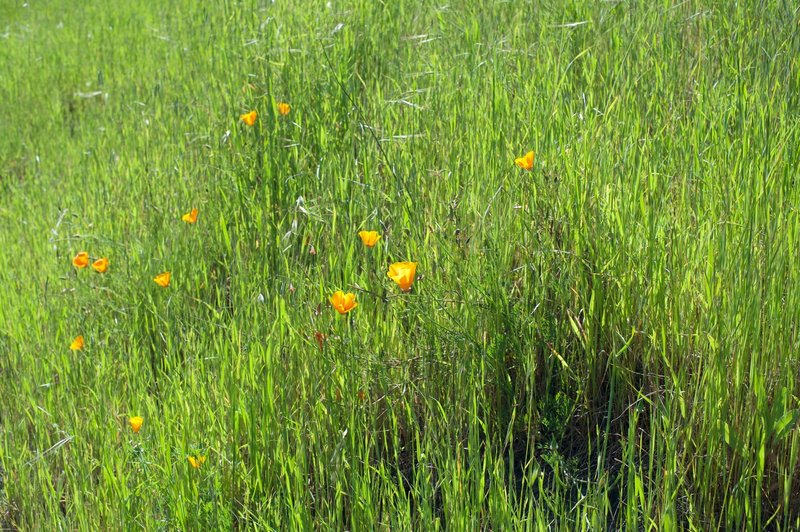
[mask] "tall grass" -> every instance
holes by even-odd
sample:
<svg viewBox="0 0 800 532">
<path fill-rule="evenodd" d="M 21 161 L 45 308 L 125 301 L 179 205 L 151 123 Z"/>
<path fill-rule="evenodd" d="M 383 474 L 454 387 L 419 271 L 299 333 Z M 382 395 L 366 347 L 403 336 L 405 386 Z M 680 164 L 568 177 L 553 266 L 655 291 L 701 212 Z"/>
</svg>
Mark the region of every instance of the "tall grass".
<svg viewBox="0 0 800 532">
<path fill-rule="evenodd" d="M 0 506 L 0 525 L 10 529 L 231 528 L 310 529 L 776 529 L 800 529 L 800 336 L 800 187 L 796 178 L 800 152 L 800 13 L 787 2 L 435 2 L 113 1 L 0 4 Z M 418 278 L 407 295 L 385 276 L 391 261 L 418 261 Z M 70 260 L 81 249 L 112 261 L 104 275 L 73 268 Z M 359 307 L 343 317 L 327 301 L 338 288 L 357 293 Z M 533 172 L 519 170 L 512 161 L 531 149 L 537 153 Z M 376 248 L 366 249 L 356 235 L 363 228 L 383 234 Z M 236 119 L 254 108 L 260 116 L 252 129 Z M 171 286 L 162 290 L 151 279 L 171 270 Z M 201 212 L 196 225 L 179 220 L 193 206 Z M 134 414 L 146 420 L 137 435 L 127 425 Z M 187 455 L 208 456 L 200 469 L 191 468 Z M 68 349 L 79 333 L 87 340 L 82 352 Z M 292 104 L 289 116 L 278 116 L 276 103 Z"/>
</svg>

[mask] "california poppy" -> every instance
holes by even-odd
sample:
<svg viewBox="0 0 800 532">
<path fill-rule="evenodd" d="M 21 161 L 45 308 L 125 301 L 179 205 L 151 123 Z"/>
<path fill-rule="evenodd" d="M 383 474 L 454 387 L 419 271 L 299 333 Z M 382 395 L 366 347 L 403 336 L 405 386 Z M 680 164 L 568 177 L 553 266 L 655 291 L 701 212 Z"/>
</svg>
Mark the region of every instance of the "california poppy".
<svg viewBox="0 0 800 532">
<path fill-rule="evenodd" d="M 84 268 L 88 265 L 89 261 L 89 257 L 87 252 L 81 251 L 72 259 L 72 263 L 75 267 L 80 269 Z"/>
<path fill-rule="evenodd" d="M 403 291 L 408 292 L 415 278 L 415 275 L 417 263 L 413 262 L 397 262 L 390 265 L 387 276 L 397 283 Z"/>
<path fill-rule="evenodd" d="M 78 335 L 78 336 L 74 338 L 70 345 L 70 349 L 74 351 L 78 351 L 83 349 L 84 345 L 84 339 L 82 335 Z"/>
<path fill-rule="evenodd" d="M 285 116 L 289 114 L 291 107 L 288 103 L 282 102 L 281 102 L 277 104 L 278 113 L 282 116 Z"/>
<path fill-rule="evenodd" d="M 92 268 L 99 273 L 105 273 L 107 270 L 109 265 L 109 261 L 106 257 L 95 260 L 92 264 Z"/>
<path fill-rule="evenodd" d="M 143 423 L 143 418 L 140 416 L 135 416 L 130 418 L 129 417 L 129 422 L 130 426 L 134 433 L 138 433 Z"/>
<path fill-rule="evenodd" d="M 183 215 L 181 219 L 185 222 L 190 224 L 194 224 L 197 220 L 198 214 L 198 209 L 194 208 L 191 211 Z"/>
<path fill-rule="evenodd" d="M 248 113 L 240 115 L 240 119 L 248 126 L 253 126 L 256 121 L 258 114 L 255 110 Z"/>
<path fill-rule="evenodd" d="M 346 314 L 357 306 L 356 298 L 355 294 L 351 293 L 346 294 L 341 290 L 334 293 L 330 298 L 330 302 L 335 309 L 342 315 Z"/>
<path fill-rule="evenodd" d="M 193 468 L 198 469 L 202 466 L 206 459 L 206 455 L 197 455 L 195 456 L 191 455 L 187 457 L 189 462 Z"/>
<path fill-rule="evenodd" d="M 167 288 L 170 282 L 171 273 L 167 271 L 162 273 L 158 275 L 152 280 L 156 283 L 162 287 Z"/>
<path fill-rule="evenodd" d="M 523 156 L 515 159 L 515 164 L 519 167 L 523 169 L 528 171 L 532 170 L 534 162 L 534 152 L 530 151 Z"/>
<path fill-rule="evenodd" d="M 357 234 L 361 239 L 364 245 L 370 248 L 374 247 L 381 236 L 377 231 L 361 231 Z"/>
</svg>

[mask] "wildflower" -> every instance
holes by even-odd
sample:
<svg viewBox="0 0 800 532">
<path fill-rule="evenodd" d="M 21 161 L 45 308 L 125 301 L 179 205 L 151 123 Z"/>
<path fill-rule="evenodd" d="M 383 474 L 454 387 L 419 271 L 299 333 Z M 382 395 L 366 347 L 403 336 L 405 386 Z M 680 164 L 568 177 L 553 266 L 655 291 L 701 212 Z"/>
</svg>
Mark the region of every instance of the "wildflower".
<svg viewBox="0 0 800 532">
<path fill-rule="evenodd" d="M 183 215 L 181 219 L 185 222 L 191 224 L 192 224 L 196 223 L 198 214 L 198 209 L 192 207 L 191 211 Z"/>
<path fill-rule="evenodd" d="M 78 351 L 83 349 L 84 345 L 84 339 L 82 335 L 78 335 L 78 336 L 74 338 L 70 345 L 70 349 L 73 351 Z"/>
<path fill-rule="evenodd" d="M 343 291 L 337 291 L 331 296 L 330 301 L 332 305 L 340 314 L 344 315 L 353 309 L 358 305 L 355 300 L 356 296 L 352 293 L 345 294 Z"/>
<path fill-rule="evenodd" d="M 528 171 L 532 170 L 534 162 L 534 152 L 530 151 L 523 156 L 515 159 L 515 164 L 519 167 L 523 169 Z"/>
<path fill-rule="evenodd" d="M 255 110 L 248 113 L 240 115 L 240 119 L 248 126 L 253 126 L 256 121 L 258 114 Z"/>
<path fill-rule="evenodd" d="M 370 248 L 374 247 L 381 236 L 377 231 L 361 231 L 357 234 L 361 239 L 364 245 Z"/>
<path fill-rule="evenodd" d="M 77 268 L 81 269 L 87 266 L 89 262 L 89 257 L 87 252 L 81 250 L 72 260 L 72 264 Z"/>
<path fill-rule="evenodd" d="M 289 114 L 291 107 L 288 103 L 282 102 L 281 102 L 277 104 L 278 113 L 282 116 L 285 116 Z"/>
<path fill-rule="evenodd" d="M 405 292 L 409 292 L 415 277 L 417 263 L 413 262 L 397 262 L 390 265 L 387 275 L 390 278 Z"/>
<path fill-rule="evenodd" d="M 187 457 L 189 462 L 193 468 L 198 469 L 202 466 L 206 459 L 206 455 L 191 455 Z"/>
<path fill-rule="evenodd" d="M 107 271 L 109 264 L 109 260 L 104 257 L 99 259 L 98 259 L 92 263 L 92 267 L 96 272 L 100 273 L 104 273 Z"/>
<path fill-rule="evenodd" d="M 130 426 L 134 433 L 138 433 L 143 423 L 143 418 L 140 416 L 135 416 L 130 418 L 129 417 L 129 422 Z"/>
<path fill-rule="evenodd" d="M 167 271 L 162 273 L 158 275 L 153 279 L 155 283 L 162 287 L 167 288 L 170 282 L 171 273 Z"/>
</svg>

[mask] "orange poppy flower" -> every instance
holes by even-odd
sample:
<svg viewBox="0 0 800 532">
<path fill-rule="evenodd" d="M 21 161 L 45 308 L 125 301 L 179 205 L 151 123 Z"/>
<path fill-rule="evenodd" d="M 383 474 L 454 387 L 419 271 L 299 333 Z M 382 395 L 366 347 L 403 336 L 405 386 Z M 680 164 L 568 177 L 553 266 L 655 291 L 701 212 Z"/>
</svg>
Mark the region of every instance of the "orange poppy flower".
<svg viewBox="0 0 800 532">
<path fill-rule="evenodd" d="M 181 219 L 185 222 L 191 224 L 192 224 L 196 223 L 198 215 L 198 209 L 194 208 L 191 211 L 183 215 Z"/>
<path fill-rule="evenodd" d="M 106 257 L 95 260 L 92 264 L 92 268 L 99 273 L 105 273 L 107 270 L 109 265 L 109 261 Z"/>
<path fill-rule="evenodd" d="M 78 335 L 78 336 L 74 338 L 70 345 L 70 349 L 74 351 L 78 351 L 83 349 L 84 345 L 84 339 L 82 335 Z"/>
<path fill-rule="evenodd" d="M 523 169 L 528 171 L 532 170 L 534 162 L 534 152 L 530 151 L 523 156 L 515 159 L 515 164 L 519 167 Z"/>
<path fill-rule="evenodd" d="M 130 418 L 129 417 L 129 422 L 130 426 L 134 433 L 138 433 L 143 423 L 143 418 L 140 416 L 135 416 Z"/>
<path fill-rule="evenodd" d="M 285 116 L 289 114 L 291 107 L 288 103 L 282 102 L 281 102 L 277 104 L 278 113 L 282 116 Z"/>
<path fill-rule="evenodd" d="M 240 119 L 248 126 L 253 126 L 256 121 L 258 114 L 255 110 L 248 113 L 240 115 Z"/>
<path fill-rule="evenodd" d="M 193 468 L 198 469 L 202 466 L 206 459 L 206 455 L 198 455 L 194 456 L 190 455 L 187 459 Z"/>
<path fill-rule="evenodd" d="M 81 251 L 72 259 L 72 263 L 75 267 L 80 269 L 84 268 L 88 265 L 89 261 L 89 257 L 87 252 Z"/>
<path fill-rule="evenodd" d="M 335 309 L 342 315 L 346 314 L 357 306 L 356 298 L 355 294 L 351 293 L 346 294 L 342 291 L 336 291 L 330 298 L 330 302 Z"/>
<path fill-rule="evenodd" d="M 162 273 L 158 275 L 153 279 L 155 283 L 162 287 L 167 288 L 170 283 L 171 273 L 167 271 Z"/>
<path fill-rule="evenodd" d="M 413 262 L 398 262 L 390 265 L 387 275 L 390 278 L 405 292 L 410 291 L 411 286 L 414 281 L 417 263 Z"/>
<path fill-rule="evenodd" d="M 370 248 L 374 247 L 381 236 L 377 231 L 361 231 L 357 234 L 361 239 L 364 245 Z"/>
</svg>

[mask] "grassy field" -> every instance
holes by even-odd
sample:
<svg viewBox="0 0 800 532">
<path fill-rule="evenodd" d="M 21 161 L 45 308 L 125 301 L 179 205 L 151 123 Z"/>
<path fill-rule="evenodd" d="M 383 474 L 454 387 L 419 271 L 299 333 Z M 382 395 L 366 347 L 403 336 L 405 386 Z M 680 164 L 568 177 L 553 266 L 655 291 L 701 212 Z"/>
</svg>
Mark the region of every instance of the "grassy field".
<svg viewBox="0 0 800 532">
<path fill-rule="evenodd" d="M 800 13 L 792 1 L 611 1 L 597 2 L 342 0 L 286 1 L 10 0 L 0 3 L 0 481 L 0 530 L 192 529 L 473 530 L 796 530 L 800 528 Z M 410 292 L 386 276 L 391 263 L 418 263 Z M 341 316 L 328 301 L 338 289 L 355 294 L 357 306 Z M 357 235 L 373 229 L 382 236 L 371 249 Z M 536 155 L 530 172 L 514 163 L 531 149 Z M 108 258 L 106 273 L 93 272 L 91 261 Z M 88 252 L 89 267 L 72 265 L 81 251 Z M 172 273 L 166 288 L 153 281 L 162 272 Z M 258 118 L 250 127 L 239 116 L 255 110 Z M 196 207 L 197 223 L 181 220 Z"/>
</svg>

